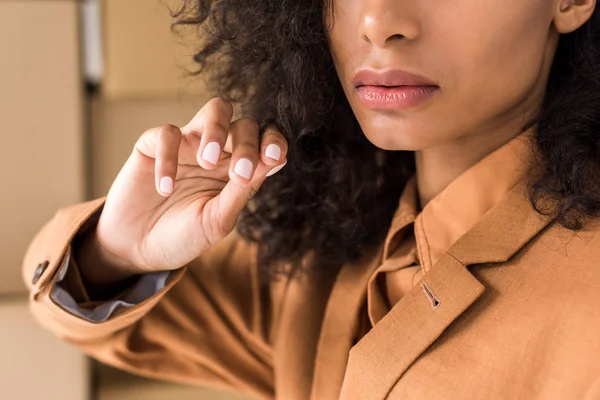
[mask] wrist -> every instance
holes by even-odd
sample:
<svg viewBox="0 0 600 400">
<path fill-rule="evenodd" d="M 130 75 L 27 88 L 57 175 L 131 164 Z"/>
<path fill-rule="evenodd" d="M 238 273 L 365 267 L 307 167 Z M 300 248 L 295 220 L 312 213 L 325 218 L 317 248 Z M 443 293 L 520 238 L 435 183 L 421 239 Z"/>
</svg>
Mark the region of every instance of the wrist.
<svg viewBox="0 0 600 400">
<path fill-rule="evenodd" d="M 106 250 L 97 239 L 96 229 L 92 228 L 80 237 L 74 249 L 74 256 L 77 263 L 83 280 L 93 286 L 112 286 L 142 272 L 135 270 L 135 268 L 124 260 L 114 255 Z"/>
</svg>

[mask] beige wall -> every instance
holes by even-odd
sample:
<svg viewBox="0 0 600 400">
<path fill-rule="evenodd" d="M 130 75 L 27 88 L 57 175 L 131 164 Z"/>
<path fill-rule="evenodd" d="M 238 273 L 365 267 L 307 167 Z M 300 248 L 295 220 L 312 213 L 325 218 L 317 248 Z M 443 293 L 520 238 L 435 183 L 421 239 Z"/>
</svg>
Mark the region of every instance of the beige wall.
<svg viewBox="0 0 600 400">
<path fill-rule="evenodd" d="M 0 1 L 0 113 L 3 128 L 0 132 L 0 215 L 2 219 L 0 226 L 0 252 L 2 259 L 0 266 L 0 294 L 24 293 L 20 272 L 20 264 L 27 245 L 37 230 L 60 207 L 84 199 L 82 145 L 82 97 L 79 72 L 77 9 L 75 1 L 54 1 L 50 0 L 30 1 Z"/>
</svg>

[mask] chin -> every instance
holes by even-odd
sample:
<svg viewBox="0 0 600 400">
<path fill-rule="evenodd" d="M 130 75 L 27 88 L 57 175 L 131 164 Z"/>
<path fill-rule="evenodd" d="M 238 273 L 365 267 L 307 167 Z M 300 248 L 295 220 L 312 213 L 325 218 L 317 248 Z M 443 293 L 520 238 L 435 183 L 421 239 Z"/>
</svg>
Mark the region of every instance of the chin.
<svg viewBox="0 0 600 400">
<path fill-rule="evenodd" d="M 377 147 L 384 150 L 391 150 L 414 151 L 421 150 L 427 147 L 427 145 L 423 139 L 424 135 L 420 134 L 420 131 L 414 130 L 410 130 L 406 128 L 398 129 L 386 128 L 388 129 L 376 128 L 371 128 L 362 130 L 368 140 Z"/>
</svg>

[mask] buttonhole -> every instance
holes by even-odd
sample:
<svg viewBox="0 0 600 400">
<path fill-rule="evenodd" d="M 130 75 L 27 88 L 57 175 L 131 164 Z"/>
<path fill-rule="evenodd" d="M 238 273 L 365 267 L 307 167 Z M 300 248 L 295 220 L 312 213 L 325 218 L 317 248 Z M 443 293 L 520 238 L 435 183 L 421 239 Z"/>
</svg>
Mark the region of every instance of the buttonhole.
<svg viewBox="0 0 600 400">
<path fill-rule="evenodd" d="M 423 281 L 421 285 L 425 294 L 429 301 L 431 306 L 434 310 L 439 307 L 440 303 L 439 299 L 433 292 L 425 281 Z"/>
</svg>

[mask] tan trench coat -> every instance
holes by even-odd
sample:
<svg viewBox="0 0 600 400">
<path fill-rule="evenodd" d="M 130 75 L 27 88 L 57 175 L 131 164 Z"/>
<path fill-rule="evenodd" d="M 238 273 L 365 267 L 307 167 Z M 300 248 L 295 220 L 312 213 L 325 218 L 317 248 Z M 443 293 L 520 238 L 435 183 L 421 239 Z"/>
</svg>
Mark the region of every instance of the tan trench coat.
<svg viewBox="0 0 600 400">
<path fill-rule="evenodd" d="M 356 338 L 358 315 L 364 304 L 367 281 L 381 261 L 378 257 L 345 266 L 334 282 L 279 281 L 266 288 L 259 288 L 254 260 L 256 248 L 233 233 L 186 267 L 172 273 L 166 288 L 150 299 L 101 323 L 92 323 L 75 316 L 53 302 L 49 294 L 75 234 L 92 227 L 105 198 L 63 208 L 37 233 L 24 258 L 23 277 L 29 286 L 31 311 L 43 326 L 99 360 L 141 375 L 186 383 L 230 388 L 262 398 L 327 400 L 348 399 L 600 399 L 600 227 L 592 226 L 575 234 L 534 213 L 525 196 L 523 184 L 515 185 L 506 198 L 482 217 L 473 228 L 460 238 L 398 303 L 364 337 Z M 78 299 L 86 306 L 85 293 Z"/>
</svg>

